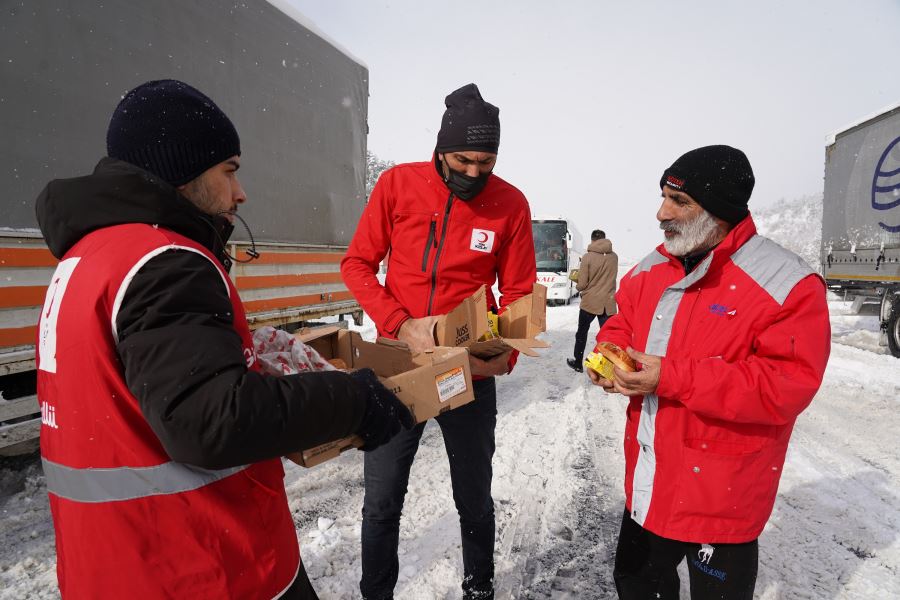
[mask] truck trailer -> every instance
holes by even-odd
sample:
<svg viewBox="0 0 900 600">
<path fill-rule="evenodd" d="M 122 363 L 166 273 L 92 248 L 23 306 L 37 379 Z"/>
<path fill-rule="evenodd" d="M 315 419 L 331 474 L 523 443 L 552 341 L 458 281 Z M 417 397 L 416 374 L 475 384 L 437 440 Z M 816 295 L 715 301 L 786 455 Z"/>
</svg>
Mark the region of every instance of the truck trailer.
<svg viewBox="0 0 900 600">
<path fill-rule="evenodd" d="M 867 303 L 878 305 L 881 327 L 881 343 L 889 348 L 893 356 L 900 358 L 900 102 L 871 116 L 861 119 L 830 136 L 826 143 L 822 230 L 821 271 L 830 289 L 854 300 L 857 307 Z"/>
<path fill-rule="evenodd" d="M 360 324 L 363 312 L 343 283 L 338 268 L 365 204 L 368 73 L 366 66 L 318 31 L 286 1 L 245 0 L 240 3 L 221 3 L 214 0 L 147 0 L 137 3 L 126 0 L 49 1 L 7 4 L 0 25 L 0 126 L 5 143 L 0 146 L 0 388 L 0 454 L 16 454 L 34 449 L 41 421 L 35 395 L 35 328 L 47 285 L 57 263 L 45 245 L 37 226 L 34 206 L 37 195 L 49 180 L 87 174 L 106 153 L 105 136 L 110 116 L 124 93 L 147 80 L 181 79 L 209 95 L 232 119 L 242 140 L 241 180 L 249 198 L 241 211 L 249 226 L 250 234 L 238 225 L 228 247 L 229 255 L 244 258 L 253 240 L 259 259 L 232 265 L 230 274 L 243 300 L 251 327 L 278 325 L 290 328 L 329 316 L 351 316 Z"/>
</svg>

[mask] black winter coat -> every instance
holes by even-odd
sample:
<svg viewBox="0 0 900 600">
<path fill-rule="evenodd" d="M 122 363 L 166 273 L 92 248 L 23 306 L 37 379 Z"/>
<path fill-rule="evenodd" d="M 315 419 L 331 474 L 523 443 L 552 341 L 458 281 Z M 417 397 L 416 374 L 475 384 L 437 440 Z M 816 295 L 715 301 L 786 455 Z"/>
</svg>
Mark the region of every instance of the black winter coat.
<svg viewBox="0 0 900 600">
<path fill-rule="evenodd" d="M 231 302 L 222 285 L 220 275 L 209 261 L 193 252 L 167 251 L 145 263 L 129 285 L 117 317 L 118 351 L 126 383 L 139 402 L 144 415 L 173 461 L 214 469 L 247 464 L 301 450 L 354 433 L 360 426 L 366 406 L 366 389 L 345 373 L 329 372 L 270 377 L 247 370 L 240 339 L 234 327 Z M 125 223 L 147 223 L 170 229 L 207 247 L 229 268 L 223 245 L 232 231 L 229 222 L 204 214 L 168 184 L 130 164 L 105 157 L 90 176 L 51 181 L 38 198 L 36 209 L 41 230 L 53 255 L 60 259 L 78 240 L 95 229 Z"/>
</svg>

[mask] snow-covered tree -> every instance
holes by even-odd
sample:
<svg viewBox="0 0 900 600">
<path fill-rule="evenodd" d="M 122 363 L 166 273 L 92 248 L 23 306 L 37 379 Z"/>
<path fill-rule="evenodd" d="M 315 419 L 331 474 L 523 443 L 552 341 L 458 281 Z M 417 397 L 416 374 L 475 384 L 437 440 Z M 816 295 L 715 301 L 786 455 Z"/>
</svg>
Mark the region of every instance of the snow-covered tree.
<svg viewBox="0 0 900 600">
<path fill-rule="evenodd" d="M 395 165 L 393 161 L 382 160 L 378 156 L 367 150 L 366 196 L 367 201 L 381 173 Z"/>
</svg>

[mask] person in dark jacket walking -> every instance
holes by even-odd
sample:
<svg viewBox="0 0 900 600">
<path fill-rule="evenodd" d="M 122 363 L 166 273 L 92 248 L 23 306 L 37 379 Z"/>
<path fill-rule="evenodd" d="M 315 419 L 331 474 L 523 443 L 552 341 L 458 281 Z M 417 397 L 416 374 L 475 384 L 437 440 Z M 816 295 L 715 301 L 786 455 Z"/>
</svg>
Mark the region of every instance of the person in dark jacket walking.
<svg viewBox="0 0 900 600">
<path fill-rule="evenodd" d="M 237 210 L 247 199 L 237 177 L 241 154 L 239 137 L 229 118 L 205 95 L 181 81 L 163 80 L 144 83 L 125 95 L 112 116 L 107 135 L 108 154 L 88 176 L 50 182 L 37 199 L 37 218 L 50 250 L 60 261 L 48 290 L 38 327 L 38 398 L 43 410 L 54 415 L 41 426 L 41 450 L 56 535 L 59 586 L 64 598 L 316 598 L 300 559 L 295 527 L 287 501 L 280 456 L 357 432 L 371 451 L 413 422 L 407 410 L 367 369 L 352 374 L 325 372 L 271 378 L 260 373 L 241 302 L 229 277 L 225 247 Z"/>
<path fill-rule="evenodd" d="M 471 83 L 449 94 L 432 161 L 398 165 L 380 175 L 340 269 L 347 285 L 383 335 L 398 338 L 417 351 L 433 347 L 435 315 L 446 314 L 468 296 L 486 284 L 489 306 L 501 308 L 530 293 L 536 278 L 535 258 L 529 207 L 523 193 L 493 173 L 499 145 L 499 109 L 483 100 L 477 87 Z M 444 438 L 450 466 L 453 495 L 460 518 L 464 598 L 493 598 L 495 523 L 491 486 L 497 406 L 495 376 L 508 373 L 515 359 L 509 352 L 485 361 L 470 355 L 475 401 L 436 417 Z M 391 598 L 398 576 L 399 525 L 409 474 L 426 423 L 422 423 L 366 457 L 362 536 L 362 576 L 359 588 L 366 599 Z M 390 257 L 384 286 L 375 278 L 380 263 L 390 249 Z M 490 287 L 497 280 L 501 297 L 496 304 Z"/>
<path fill-rule="evenodd" d="M 575 337 L 574 358 L 567 359 L 567 364 L 577 372 L 583 372 L 582 364 L 589 328 L 595 317 L 601 328 L 608 318 L 616 313 L 615 292 L 618 267 L 618 256 L 613 252 L 611 241 L 606 239 L 605 232 L 599 229 L 592 232 L 590 243 L 579 267 L 576 289 L 580 292 L 581 297 L 577 332 Z"/>
</svg>

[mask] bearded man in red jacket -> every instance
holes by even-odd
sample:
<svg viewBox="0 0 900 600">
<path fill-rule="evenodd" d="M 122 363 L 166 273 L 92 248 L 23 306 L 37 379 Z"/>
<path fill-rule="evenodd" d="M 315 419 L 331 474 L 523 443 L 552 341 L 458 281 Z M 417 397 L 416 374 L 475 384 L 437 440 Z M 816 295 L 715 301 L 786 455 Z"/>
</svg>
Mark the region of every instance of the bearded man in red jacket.
<svg viewBox="0 0 900 600">
<path fill-rule="evenodd" d="M 612 382 L 588 370 L 593 383 L 630 397 L 625 434 L 626 502 L 613 573 L 620 599 L 678 598 L 679 585 L 676 567 L 686 557 L 692 598 L 752 599 L 757 572 L 758 538 L 771 513 L 795 418 L 808 406 L 820 386 L 830 351 L 830 328 L 823 280 L 799 257 L 759 234 L 746 207 L 755 182 L 750 164 L 742 151 L 722 145 L 698 148 L 681 156 L 661 176 L 662 204 L 657 214 L 665 241 L 623 277 L 616 297 L 619 313 L 609 319 L 596 338 L 622 346 L 642 367 L 633 374 L 616 368 Z"/>
<path fill-rule="evenodd" d="M 486 284 L 489 305 L 500 309 L 531 292 L 536 272 L 529 206 L 521 191 L 493 174 L 499 143 L 499 109 L 483 100 L 477 87 L 471 83 L 449 94 L 432 161 L 398 165 L 380 175 L 340 269 L 347 285 L 382 334 L 406 342 L 415 352 L 434 347 L 433 330 L 436 316 L 447 313 L 481 286 Z M 493 598 L 494 507 L 490 492 L 496 418 L 495 375 L 507 374 L 516 358 L 508 353 L 486 361 L 470 356 L 476 400 L 437 417 L 448 453 L 454 499 L 460 516 L 464 573 L 462 586 L 466 598 Z M 365 493 L 362 530 L 362 576 L 359 588 L 366 599 L 391 598 L 398 575 L 399 522 L 411 466 L 424 428 L 424 422 L 365 458 Z M 379 264 L 390 252 L 384 286 L 376 279 Z M 491 287 L 497 280 L 500 296 L 496 304 Z"/>
</svg>

